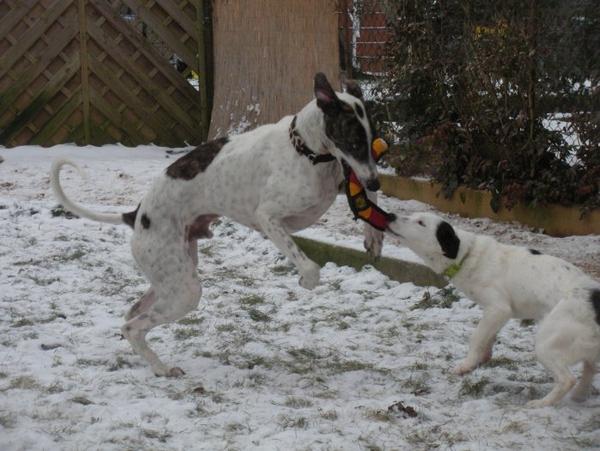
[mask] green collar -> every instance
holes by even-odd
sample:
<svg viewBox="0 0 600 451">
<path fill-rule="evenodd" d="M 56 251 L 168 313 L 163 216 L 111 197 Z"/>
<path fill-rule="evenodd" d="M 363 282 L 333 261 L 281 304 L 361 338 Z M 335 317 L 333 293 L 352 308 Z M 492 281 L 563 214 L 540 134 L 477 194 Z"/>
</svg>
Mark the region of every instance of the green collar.
<svg viewBox="0 0 600 451">
<path fill-rule="evenodd" d="M 462 266 L 464 262 L 467 258 L 471 252 L 467 252 L 463 257 L 458 263 L 454 263 L 447 267 L 442 274 L 448 278 L 449 279 L 451 279 L 455 277 L 462 268 Z"/>
</svg>

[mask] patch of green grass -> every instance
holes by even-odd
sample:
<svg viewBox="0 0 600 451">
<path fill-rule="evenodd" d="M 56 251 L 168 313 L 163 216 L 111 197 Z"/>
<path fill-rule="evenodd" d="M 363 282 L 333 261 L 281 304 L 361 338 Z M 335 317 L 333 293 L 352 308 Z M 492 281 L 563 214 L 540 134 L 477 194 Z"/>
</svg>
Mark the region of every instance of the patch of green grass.
<svg viewBox="0 0 600 451">
<path fill-rule="evenodd" d="M 270 322 L 272 318 L 268 315 L 256 309 L 252 308 L 248 310 L 248 312 L 250 317 L 253 321 L 262 322 Z"/>
<path fill-rule="evenodd" d="M 304 417 L 292 417 L 285 415 L 279 415 L 277 422 L 282 428 L 287 429 L 292 428 L 305 429 L 309 426 L 308 420 Z"/>
<path fill-rule="evenodd" d="M 319 413 L 320 417 L 327 420 L 334 421 L 338 419 L 338 415 L 336 411 L 334 410 L 321 410 L 320 408 Z"/>
<path fill-rule="evenodd" d="M 293 265 L 277 265 L 273 267 L 272 266 L 271 271 L 276 275 L 282 275 L 289 274 L 293 272 L 295 268 Z"/>
<path fill-rule="evenodd" d="M 216 326 L 216 330 L 220 332 L 231 332 L 235 330 L 236 329 L 236 325 L 233 323 L 228 323 L 224 324 L 220 324 Z"/>
<path fill-rule="evenodd" d="M 58 282 L 61 280 L 57 277 L 51 278 L 44 278 L 31 275 L 26 276 L 36 284 L 36 285 L 41 286 L 48 286 L 54 283 L 54 282 Z"/>
<path fill-rule="evenodd" d="M 12 323 L 12 327 L 21 327 L 30 326 L 34 325 L 34 323 L 31 319 L 27 318 L 22 318 Z"/>
<path fill-rule="evenodd" d="M 436 292 L 433 296 L 429 291 L 425 291 L 421 300 L 410 308 L 412 310 L 418 309 L 439 308 L 450 308 L 452 304 L 460 300 L 460 296 L 455 291 L 454 287 L 444 287 Z"/>
<path fill-rule="evenodd" d="M 331 364 L 327 365 L 327 369 L 331 371 L 334 374 L 350 372 L 354 371 L 373 370 L 374 368 L 372 364 L 359 361 L 355 360 L 341 360 L 335 359 Z"/>
<path fill-rule="evenodd" d="M 284 404 L 285 406 L 298 409 L 301 408 L 305 408 L 310 407 L 313 405 L 312 401 L 308 399 L 290 396 L 288 396 Z"/>
<path fill-rule="evenodd" d="M 15 426 L 17 422 L 17 420 L 16 416 L 11 415 L 7 413 L 8 414 L 0 414 L 0 426 L 4 427 L 5 428 L 11 428 Z"/>
<path fill-rule="evenodd" d="M 241 298 L 239 302 L 244 306 L 251 306 L 261 304 L 263 304 L 265 300 L 263 296 L 253 294 L 251 295 L 245 296 Z"/>
<path fill-rule="evenodd" d="M 213 257 L 214 255 L 213 249 L 213 245 L 211 244 L 207 245 L 206 245 L 199 248 L 199 252 L 208 257 Z"/>
<path fill-rule="evenodd" d="M 20 376 L 11 380 L 10 384 L 8 388 L 11 389 L 21 389 L 30 390 L 39 389 L 40 387 L 37 381 L 33 378 L 29 376 Z"/>
<path fill-rule="evenodd" d="M 491 367 L 503 367 L 511 369 L 516 369 L 517 367 L 517 363 L 513 360 L 506 357 L 495 357 L 491 359 L 484 365 Z"/>
<path fill-rule="evenodd" d="M 485 388 L 490 382 L 488 378 L 484 377 L 477 381 L 474 381 L 467 378 L 463 379 L 459 393 L 462 396 L 470 396 L 476 398 L 480 397 L 482 395 Z"/>
<path fill-rule="evenodd" d="M 162 443 L 166 443 L 167 439 L 173 436 L 172 435 L 171 433 L 167 431 L 158 431 L 150 429 L 143 429 L 142 432 L 144 436 L 148 438 L 157 440 Z"/>
<path fill-rule="evenodd" d="M 177 323 L 177 324 L 182 325 L 197 325 L 201 324 L 204 320 L 206 318 L 202 317 L 197 317 L 189 316 L 191 317 L 187 317 L 180 319 Z"/>
<path fill-rule="evenodd" d="M 189 339 L 189 338 L 198 336 L 199 334 L 198 330 L 193 328 L 179 328 L 174 331 L 174 335 L 175 339 L 180 340 L 184 340 Z"/>
<path fill-rule="evenodd" d="M 426 377 L 412 378 L 412 377 L 405 381 L 403 385 L 410 391 L 410 393 L 417 396 L 427 394 L 431 392 L 431 388 L 426 381 L 427 379 Z"/>
<path fill-rule="evenodd" d="M 365 417 L 375 421 L 386 422 L 392 421 L 393 417 L 390 412 L 386 410 L 378 409 L 368 409 L 364 412 Z"/>
</svg>

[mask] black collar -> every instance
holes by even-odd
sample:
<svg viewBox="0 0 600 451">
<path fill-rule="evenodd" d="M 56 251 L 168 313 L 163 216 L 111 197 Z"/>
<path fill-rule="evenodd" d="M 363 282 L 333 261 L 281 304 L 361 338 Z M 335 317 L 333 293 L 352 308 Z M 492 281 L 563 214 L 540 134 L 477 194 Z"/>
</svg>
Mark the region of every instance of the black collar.
<svg viewBox="0 0 600 451">
<path fill-rule="evenodd" d="M 307 146 L 297 130 L 295 126 L 296 124 L 296 116 L 294 116 L 289 129 L 289 133 L 290 139 L 294 147 L 298 153 L 305 156 L 315 165 L 319 163 L 324 163 L 336 160 L 336 157 L 331 154 L 317 154 L 313 151 Z"/>
</svg>

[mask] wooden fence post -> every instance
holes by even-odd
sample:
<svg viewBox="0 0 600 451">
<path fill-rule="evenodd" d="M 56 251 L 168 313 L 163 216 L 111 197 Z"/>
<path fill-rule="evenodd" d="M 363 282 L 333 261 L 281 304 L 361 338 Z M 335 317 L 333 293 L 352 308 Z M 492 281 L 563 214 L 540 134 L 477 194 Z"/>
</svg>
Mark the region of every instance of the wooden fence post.
<svg viewBox="0 0 600 451">
<path fill-rule="evenodd" d="M 81 73 L 81 91 L 83 118 L 84 138 L 84 144 L 90 144 L 90 100 L 89 77 L 88 52 L 87 47 L 88 32 L 87 29 L 87 21 L 85 7 L 87 0 L 79 0 L 78 4 L 79 22 L 80 57 Z"/>
</svg>

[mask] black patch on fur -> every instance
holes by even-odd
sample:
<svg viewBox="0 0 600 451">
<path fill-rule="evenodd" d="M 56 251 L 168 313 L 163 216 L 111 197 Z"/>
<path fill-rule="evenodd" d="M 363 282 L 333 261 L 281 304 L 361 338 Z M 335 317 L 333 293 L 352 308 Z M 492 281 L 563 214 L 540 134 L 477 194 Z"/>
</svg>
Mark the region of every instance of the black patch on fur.
<svg viewBox="0 0 600 451">
<path fill-rule="evenodd" d="M 540 251 L 533 249 L 529 249 L 529 252 L 533 255 L 541 255 L 542 253 Z"/>
<path fill-rule="evenodd" d="M 363 94 L 361 89 L 357 82 L 353 80 L 350 80 L 346 81 L 346 92 L 355 97 L 362 100 L 363 98 Z"/>
<path fill-rule="evenodd" d="M 450 224 L 443 220 L 438 226 L 436 233 L 436 237 L 442 249 L 444 256 L 451 259 L 456 259 L 460 245 L 460 240 L 456 234 L 453 228 Z"/>
<path fill-rule="evenodd" d="M 364 112 L 363 108 L 359 105 L 357 103 L 356 108 L 357 115 L 362 119 L 363 117 L 364 119 Z"/>
<path fill-rule="evenodd" d="M 138 211 L 140 207 L 139 203 L 137 207 L 134 211 L 127 213 L 122 214 L 122 218 L 124 223 L 128 225 L 132 228 L 134 228 L 134 226 Z"/>
<path fill-rule="evenodd" d="M 176 179 L 190 180 L 194 178 L 200 173 L 204 172 L 211 163 L 222 148 L 229 142 L 229 138 L 223 137 L 200 145 L 182 157 L 177 160 L 168 167 L 166 173 L 170 177 Z"/>
<path fill-rule="evenodd" d="M 596 321 L 600 326 L 600 289 L 593 289 L 592 291 L 591 289 L 590 302 L 591 302 L 596 314 Z"/>
<path fill-rule="evenodd" d="M 341 105 L 338 97 L 324 74 L 320 72 L 315 75 L 314 82 L 314 92 L 318 107 L 323 111 L 326 116 L 333 116 L 338 114 Z"/>
<path fill-rule="evenodd" d="M 148 229 L 150 226 L 151 222 L 148 216 L 144 213 L 141 218 L 141 223 L 144 229 Z"/>
<path fill-rule="evenodd" d="M 318 106 L 324 113 L 326 136 L 343 152 L 360 162 L 368 161 L 371 147 L 371 143 L 367 142 L 367 133 L 357 116 L 358 114 L 351 105 L 339 99 L 323 73 L 316 73 L 314 83 L 314 91 Z M 347 92 L 358 98 L 358 94 L 362 95 L 359 87 L 350 82 L 347 86 Z M 367 111 L 363 111 L 367 116 L 371 134 L 376 137 Z"/>
</svg>

